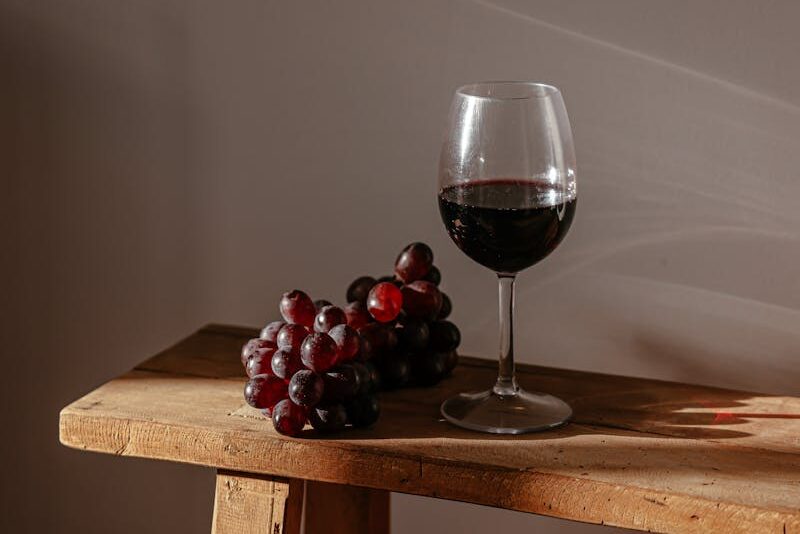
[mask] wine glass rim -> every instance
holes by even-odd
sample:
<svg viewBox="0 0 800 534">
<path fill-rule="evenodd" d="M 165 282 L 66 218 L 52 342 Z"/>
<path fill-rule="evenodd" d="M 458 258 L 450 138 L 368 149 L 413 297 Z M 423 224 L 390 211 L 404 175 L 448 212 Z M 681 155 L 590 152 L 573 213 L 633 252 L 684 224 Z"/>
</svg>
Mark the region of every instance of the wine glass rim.
<svg viewBox="0 0 800 534">
<path fill-rule="evenodd" d="M 504 80 L 502 81 L 488 81 L 472 83 L 463 85 L 457 88 L 456 94 L 462 97 L 496 101 L 527 100 L 537 98 L 548 98 L 561 92 L 556 86 L 541 82 Z M 490 88 L 499 88 L 508 89 L 510 88 L 525 89 L 526 92 L 504 94 L 498 95 L 486 94 Z"/>
</svg>

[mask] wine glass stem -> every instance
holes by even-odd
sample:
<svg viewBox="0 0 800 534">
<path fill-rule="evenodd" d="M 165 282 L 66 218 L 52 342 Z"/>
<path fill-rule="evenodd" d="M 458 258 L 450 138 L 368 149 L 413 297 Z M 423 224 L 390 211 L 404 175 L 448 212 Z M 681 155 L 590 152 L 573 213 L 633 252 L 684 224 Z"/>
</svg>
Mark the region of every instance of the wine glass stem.
<svg viewBox="0 0 800 534">
<path fill-rule="evenodd" d="M 503 396 L 512 396 L 517 394 L 518 388 L 515 378 L 514 353 L 513 324 L 515 274 L 498 273 L 499 291 L 499 315 L 500 337 L 499 372 L 497 381 L 493 389 L 495 394 Z"/>
</svg>

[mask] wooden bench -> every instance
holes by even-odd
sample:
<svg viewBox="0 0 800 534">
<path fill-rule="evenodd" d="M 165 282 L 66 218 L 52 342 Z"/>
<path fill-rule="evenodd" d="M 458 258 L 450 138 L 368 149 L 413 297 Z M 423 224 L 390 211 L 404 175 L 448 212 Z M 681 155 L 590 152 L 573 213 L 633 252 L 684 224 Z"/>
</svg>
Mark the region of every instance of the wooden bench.
<svg viewBox="0 0 800 534">
<path fill-rule="evenodd" d="M 257 331 L 241 327 L 209 326 L 62 409 L 59 434 L 64 445 L 85 450 L 208 466 L 217 469 L 213 533 L 298 533 L 302 520 L 308 533 L 381 533 L 389 530 L 389 491 L 462 501 L 574 520 L 657 532 L 800 533 L 800 398 L 758 394 L 670 382 L 519 365 L 519 380 L 524 387 L 556 394 L 574 406 L 573 423 L 549 432 L 510 437 L 468 432 L 442 421 L 438 409 L 442 400 L 459 391 L 484 388 L 495 379 L 496 362 L 465 357 L 453 376 L 434 388 L 403 390 L 381 394 L 382 414 L 376 426 L 323 437 L 309 429 L 301 439 L 277 435 L 270 423 L 242 402 L 244 376 L 239 359 L 240 346 Z"/>
</svg>

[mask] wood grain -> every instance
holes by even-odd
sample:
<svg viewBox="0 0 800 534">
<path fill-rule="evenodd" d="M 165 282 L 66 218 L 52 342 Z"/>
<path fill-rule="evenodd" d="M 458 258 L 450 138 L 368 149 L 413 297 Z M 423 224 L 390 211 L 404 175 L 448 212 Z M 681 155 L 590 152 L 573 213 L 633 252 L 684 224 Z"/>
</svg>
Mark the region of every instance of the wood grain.
<svg viewBox="0 0 800 534">
<path fill-rule="evenodd" d="M 388 491 L 320 482 L 308 481 L 306 492 L 306 509 L 305 534 L 389 534 L 390 493 Z"/>
<path fill-rule="evenodd" d="M 474 433 L 449 426 L 438 417 L 439 402 L 458 391 L 484 388 L 494 380 L 495 362 L 466 358 L 454 376 L 433 389 L 409 389 L 382 395 L 382 417 L 372 429 L 352 430 L 332 438 L 322 438 L 309 429 L 300 440 L 277 435 L 269 423 L 242 402 L 243 375 L 237 352 L 254 330 L 213 326 L 205 329 L 66 407 L 61 414 L 61 441 L 69 446 L 101 452 L 199 464 L 240 471 L 301 478 L 458 500 L 595 523 L 662 532 L 800 532 L 800 398 L 774 396 L 659 381 L 519 365 L 521 385 L 561 396 L 573 405 L 576 422 L 551 432 L 510 437 Z"/>
<path fill-rule="evenodd" d="M 219 471 L 216 480 L 215 502 L 212 523 L 212 534 L 299 534 L 302 513 L 303 481 L 223 471 Z"/>
</svg>

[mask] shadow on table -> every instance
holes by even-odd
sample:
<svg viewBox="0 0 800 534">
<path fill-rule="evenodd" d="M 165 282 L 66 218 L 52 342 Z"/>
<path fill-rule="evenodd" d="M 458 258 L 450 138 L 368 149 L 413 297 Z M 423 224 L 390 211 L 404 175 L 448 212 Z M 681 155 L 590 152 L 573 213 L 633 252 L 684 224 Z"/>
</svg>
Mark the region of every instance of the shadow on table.
<svg viewBox="0 0 800 534">
<path fill-rule="evenodd" d="M 382 415 L 375 427 L 368 431 L 349 431 L 335 437 L 344 440 L 375 439 L 433 438 L 469 440 L 548 440 L 583 434 L 652 438 L 657 437 L 702 440 L 722 440 L 748 437 L 764 428 L 764 424 L 752 424 L 757 420 L 783 420 L 800 419 L 800 413 L 775 412 L 777 403 L 763 403 L 770 396 L 679 383 L 524 366 L 519 371 L 520 383 L 530 390 L 546 391 L 564 399 L 574 408 L 572 423 L 560 429 L 511 437 L 474 432 L 458 428 L 444 421 L 439 412 L 439 406 L 444 399 L 463 391 L 478 391 L 493 383 L 495 369 L 490 365 L 468 363 L 464 366 L 470 369 L 445 380 L 438 387 L 427 389 L 411 388 L 381 394 Z M 582 392 L 576 394 L 576 382 L 581 385 Z"/>
</svg>

